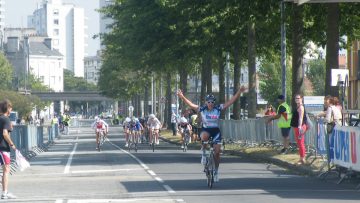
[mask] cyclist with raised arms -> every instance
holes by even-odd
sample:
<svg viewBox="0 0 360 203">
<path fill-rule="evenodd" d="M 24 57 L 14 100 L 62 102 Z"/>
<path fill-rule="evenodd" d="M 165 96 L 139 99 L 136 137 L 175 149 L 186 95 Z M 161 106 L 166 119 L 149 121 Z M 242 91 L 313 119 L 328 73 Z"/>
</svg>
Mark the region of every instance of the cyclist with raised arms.
<svg viewBox="0 0 360 203">
<path fill-rule="evenodd" d="M 184 146 L 185 138 L 185 133 L 188 133 L 189 135 L 190 136 L 192 129 L 191 125 L 189 124 L 187 119 L 185 117 L 181 117 L 180 120 L 180 122 L 178 126 L 178 129 L 181 135 L 182 139 L 182 143 L 181 147 L 183 150 Z"/>
<path fill-rule="evenodd" d="M 153 140 L 154 139 L 155 139 L 155 143 L 157 146 L 159 143 L 159 131 L 162 125 L 160 121 L 158 120 L 154 114 L 150 114 L 148 119 L 147 124 L 149 128 L 149 141 L 150 145 L 152 144 Z M 153 132 L 155 136 L 155 138 L 153 136 Z"/>
<path fill-rule="evenodd" d="M 245 87 L 241 87 L 231 99 L 223 104 L 214 105 L 216 100 L 213 94 L 207 95 L 205 99 L 206 103 L 205 105 L 201 106 L 195 104 L 184 96 L 181 90 L 178 90 L 177 95 L 192 109 L 198 112 L 200 112 L 202 121 L 202 129 L 200 135 L 202 142 L 207 142 L 210 136 L 214 143 L 215 159 L 215 168 L 214 181 L 218 183 L 219 179 L 218 170 L 220 162 L 221 140 L 221 133 L 219 127 L 219 121 L 221 112 L 227 108 L 235 102 L 239 98 L 241 93 L 245 91 Z M 205 165 L 206 163 L 206 154 L 205 156 L 206 149 L 206 145 L 203 144 L 202 149 L 202 154 L 201 163 Z"/>
<path fill-rule="evenodd" d="M 104 136 L 105 138 L 108 132 L 108 125 L 105 121 L 98 117 L 95 117 L 95 121 L 91 126 L 94 130 L 95 128 L 96 138 L 96 142 L 97 146 L 96 148 L 98 151 L 100 143 L 99 136 L 100 138 L 100 132 L 103 132 L 104 134 Z"/>
</svg>

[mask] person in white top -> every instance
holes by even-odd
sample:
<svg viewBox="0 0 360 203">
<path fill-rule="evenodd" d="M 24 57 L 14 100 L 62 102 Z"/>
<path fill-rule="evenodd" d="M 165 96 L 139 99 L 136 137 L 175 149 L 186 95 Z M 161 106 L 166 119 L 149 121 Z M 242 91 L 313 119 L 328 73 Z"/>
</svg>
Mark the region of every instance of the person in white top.
<svg viewBox="0 0 360 203">
<path fill-rule="evenodd" d="M 129 139 L 130 129 L 130 125 L 131 119 L 128 117 L 126 117 L 123 123 L 123 128 L 125 136 L 125 147 L 128 147 Z"/>
<path fill-rule="evenodd" d="M 97 146 L 96 148 L 98 151 L 100 142 L 99 138 L 100 132 L 103 132 L 104 134 L 104 136 L 106 136 L 108 132 L 108 124 L 103 120 L 98 117 L 95 117 L 95 121 L 94 122 L 91 126 L 94 130 L 95 128 L 96 138 L 96 142 Z"/>
<path fill-rule="evenodd" d="M 159 143 L 159 130 L 160 130 L 162 125 L 160 121 L 158 120 L 154 114 L 150 114 L 148 119 L 147 124 L 149 128 L 149 140 L 150 146 L 153 141 L 154 138 L 155 140 L 156 145 L 160 144 Z M 155 137 L 153 137 L 153 132 L 154 134 Z"/>
<path fill-rule="evenodd" d="M 329 100 L 329 105 L 326 111 L 326 114 L 324 120 L 326 123 L 330 123 L 334 122 L 336 126 L 337 125 L 341 126 L 342 124 L 342 114 L 340 110 L 336 105 L 335 107 L 335 102 L 333 97 L 330 97 Z"/>
</svg>

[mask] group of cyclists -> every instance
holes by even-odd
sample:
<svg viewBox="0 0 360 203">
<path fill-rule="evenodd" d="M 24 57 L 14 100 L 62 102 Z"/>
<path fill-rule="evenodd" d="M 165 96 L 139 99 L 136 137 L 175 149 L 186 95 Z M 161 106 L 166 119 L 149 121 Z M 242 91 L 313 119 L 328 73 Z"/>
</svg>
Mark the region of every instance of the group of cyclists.
<svg viewBox="0 0 360 203">
<path fill-rule="evenodd" d="M 222 138 L 219 126 L 219 121 L 221 113 L 235 102 L 239 98 L 241 93 L 245 91 L 245 87 L 241 87 L 232 98 L 223 104 L 215 104 L 216 100 L 212 94 L 206 96 L 205 100 L 205 104 L 200 106 L 194 103 L 184 96 L 181 90 L 178 90 L 177 95 L 182 100 L 200 117 L 201 124 L 201 128 L 198 133 L 202 143 L 202 149 L 201 164 L 206 164 L 206 154 L 207 142 L 210 138 L 214 144 L 213 146 L 215 155 L 215 170 L 214 181 L 219 182 L 219 173 L 220 157 Z M 136 140 L 143 143 L 146 139 L 150 145 L 154 144 L 159 145 L 159 133 L 162 126 L 161 122 L 156 117 L 154 114 L 150 114 L 147 119 L 139 119 L 135 117 L 128 117 L 124 119 L 123 126 L 126 142 L 124 147 L 128 147 L 131 138 Z M 105 121 L 98 117 L 97 116 L 91 127 L 95 129 L 96 135 L 97 150 L 99 148 L 100 140 L 100 133 L 104 133 L 104 137 L 108 132 L 108 125 Z M 181 117 L 178 127 L 184 141 L 185 133 L 191 132 L 193 127 L 185 117 Z"/>
<path fill-rule="evenodd" d="M 133 139 L 140 143 L 148 141 L 150 145 L 154 142 L 157 146 L 159 143 L 159 133 L 162 126 L 161 122 L 159 120 L 154 114 L 150 114 L 147 118 L 141 119 L 139 120 L 138 118 L 134 117 L 130 118 L 130 117 L 125 118 L 124 122 L 123 123 L 123 127 L 125 135 L 125 141 L 126 139 L 125 147 L 128 147 L 130 140 Z"/>
</svg>

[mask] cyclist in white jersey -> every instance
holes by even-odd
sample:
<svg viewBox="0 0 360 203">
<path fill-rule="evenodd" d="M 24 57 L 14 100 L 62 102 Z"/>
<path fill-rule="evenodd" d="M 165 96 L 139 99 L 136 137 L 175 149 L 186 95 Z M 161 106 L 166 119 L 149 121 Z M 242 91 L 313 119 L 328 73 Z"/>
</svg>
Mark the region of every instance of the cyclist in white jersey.
<svg viewBox="0 0 360 203">
<path fill-rule="evenodd" d="M 160 121 L 158 120 L 154 114 L 150 114 L 148 119 L 147 124 L 149 128 L 149 140 L 150 146 L 152 142 L 154 138 L 155 139 L 155 144 L 158 145 L 159 143 L 159 130 L 160 130 L 162 125 Z M 153 137 L 153 131 L 155 136 L 156 137 Z"/>
<path fill-rule="evenodd" d="M 218 183 L 219 179 L 218 170 L 220 162 L 221 142 L 221 135 L 218 122 L 220 118 L 221 111 L 224 110 L 234 103 L 240 96 L 241 93 L 245 91 L 245 87 L 241 87 L 231 99 L 223 104 L 215 105 L 215 101 L 216 101 L 215 97 L 211 94 L 206 96 L 205 100 L 207 104 L 200 106 L 195 104 L 184 96 L 181 90 L 178 90 L 177 95 L 192 109 L 196 111 L 201 113 L 202 127 L 200 137 L 203 142 L 209 141 L 208 140 L 211 136 L 214 143 L 215 159 L 215 170 L 214 181 Z M 201 163 L 206 165 L 206 158 L 205 154 L 206 150 L 206 146 L 202 146 L 202 154 Z"/>
<path fill-rule="evenodd" d="M 125 135 L 125 147 L 128 147 L 129 139 L 130 129 L 130 125 L 131 119 L 128 117 L 126 117 L 123 123 L 123 127 Z"/>
<path fill-rule="evenodd" d="M 100 145 L 99 139 L 99 135 L 101 131 L 105 133 L 104 134 L 105 137 L 108 132 L 108 124 L 103 120 L 98 117 L 95 117 L 95 122 L 90 126 L 94 129 L 95 129 L 96 136 L 96 140 L 97 148 L 95 149 L 99 149 L 99 143 Z"/>
</svg>

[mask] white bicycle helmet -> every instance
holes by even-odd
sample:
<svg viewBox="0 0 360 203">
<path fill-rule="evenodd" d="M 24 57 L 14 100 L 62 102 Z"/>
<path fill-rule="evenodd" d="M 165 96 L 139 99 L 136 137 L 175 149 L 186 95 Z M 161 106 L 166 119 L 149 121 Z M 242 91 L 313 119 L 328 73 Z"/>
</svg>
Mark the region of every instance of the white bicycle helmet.
<svg viewBox="0 0 360 203">
<path fill-rule="evenodd" d="M 180 120 L 181 123 L 187 123 L 188 122 L 186 118 L 185 117 L 181 117 Z"/>
<path fill-rule="evenodd" d="M 95 121 L 99 121 L 101 119 L 97 116 L 95 116 Z"/>
<path fill-rule="evenodd" d="M 132 120 L 128 117 L 126 117 L 125 121 L 128 122 L 130 122 Z"/>
<path fill-rule="evenodd" d="M 154 119 L 155 117 L 155 115 L 154 114 L 150 114 L 149 117 L 149 118 Z"/>
</svg>

